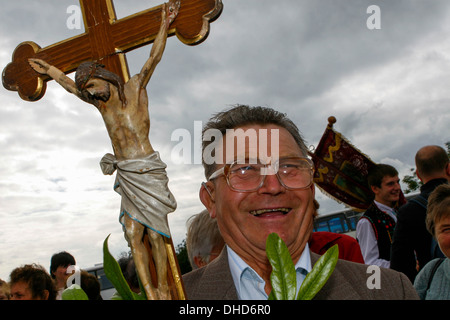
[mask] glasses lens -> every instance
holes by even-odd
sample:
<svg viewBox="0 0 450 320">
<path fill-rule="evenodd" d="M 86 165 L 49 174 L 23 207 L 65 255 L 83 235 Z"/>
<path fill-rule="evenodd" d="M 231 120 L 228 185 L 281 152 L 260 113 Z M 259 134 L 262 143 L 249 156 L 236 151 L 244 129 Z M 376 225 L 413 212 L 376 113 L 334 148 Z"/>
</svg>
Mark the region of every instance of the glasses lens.
<svg viewBox="0 0 450 320">
<path fill-rule="evenodd" d="M 262 169 L 265 166 L 261 164 L 254 164 L 246 163 L 242 164 L 238 163 L 234 163 L 230 166 L 227 177 L 230 187 L 236 190 L 241 191 L 247 191 L 254 190 L 258 189 L 260 184 L 264 178 L 261 174 Z"/>
<path fill-rule="evenodd" d="M 288 158 L 286 159 L 280 159 L 278 171 L 278 175 L 285 186 L 289 188 L 295 189 L 299 189 L 306 188 L 310 186 L 312 182 L 313 174 L 312 166 L 308 159 L 300 158 Z"/>
<path fill-rule="evenodd" d="M 312 183 L 313 173 L 312 166 L 309 160 L 304 158 L 285 158 L 279 160 L 273 167 L 278 168 L 277 172 L 270 170 L 265 170 L 266 166 L 259 163 L 255 164 L 247 163 L 242 164 L 236 163 L 231 164 L 227 173 L 227 179 L 231 188 L 240 191 L 252 191 L 256 190 L 261 186 L 265 176 L 269 172 L 274 172 L 269 174 L 277 173 L 279 178 L 285 187 L 292 189 L 300 189 L 309 187 Z"/>
</svg>

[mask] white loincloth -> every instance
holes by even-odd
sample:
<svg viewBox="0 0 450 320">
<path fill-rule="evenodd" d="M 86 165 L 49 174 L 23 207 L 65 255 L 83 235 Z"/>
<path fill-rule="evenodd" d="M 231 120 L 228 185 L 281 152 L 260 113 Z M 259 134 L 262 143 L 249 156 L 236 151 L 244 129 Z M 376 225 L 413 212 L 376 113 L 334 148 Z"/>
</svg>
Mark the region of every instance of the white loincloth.
<svg viewBox="0 0 450 320">
<path fill-rule="evenodd" d="M 117 168 L 116 180 L 114 186 L 114 190 L 121 195 L 121 208 L 119 220 L 124 227 L 123 219 L 125 214 L 136 221 L 166 237 L 170 238 L 170 232 L 168 224 L 167 215 L 175 210 L 177 205 L 174 197 L 168 187 L 168 179 L 165 168 L 166 164 L 161 160 L 158 152 L 155 152 L 145 158 L 117 161 L 114 155 L 110 154 L 106 154 L 102 159 L 100 163 L 102 170 L 105 175 L 112 175 Z"/>
</svg>

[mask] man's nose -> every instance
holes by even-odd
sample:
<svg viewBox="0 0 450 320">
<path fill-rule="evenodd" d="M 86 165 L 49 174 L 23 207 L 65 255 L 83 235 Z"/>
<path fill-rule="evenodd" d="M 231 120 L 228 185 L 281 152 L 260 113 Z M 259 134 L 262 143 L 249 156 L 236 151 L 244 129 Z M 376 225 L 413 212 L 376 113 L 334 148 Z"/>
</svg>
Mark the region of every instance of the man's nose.
<svg viewBox="0 0 450 320">
<path fill-rule="evenodd" d="M 271 174 L 264 175 L 264 180 L 262 185 L 258 191 L 258 192 L 263 193 L 276 194 L 284 192 L 286 190 L 284 186 L 282 184 L 278 175 L 279 174 L 275 174 L 271 173 Z"/>
</svg>

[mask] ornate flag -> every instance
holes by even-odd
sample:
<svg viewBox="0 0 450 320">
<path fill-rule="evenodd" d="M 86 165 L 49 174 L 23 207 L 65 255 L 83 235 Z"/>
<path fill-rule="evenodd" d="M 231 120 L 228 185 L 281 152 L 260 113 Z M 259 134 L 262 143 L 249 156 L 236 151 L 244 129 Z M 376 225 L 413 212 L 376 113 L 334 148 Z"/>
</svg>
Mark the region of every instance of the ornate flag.
<svg viewBox="0 0 450 320">
<path fill-rule="evenodd" d="M 367 183 L 368 172 L 375 164 L 370 158 L 355 147 L 340 133 L 333 129 L 333 124 L 337 122 L 335 117 L 329 117 L 327 127 L 316 149 L 310 153 L 315 166 L 314 180 L 315 184 L 324 192 L 339 202 L 343 203 L 350 207 L 356 211 L 364 211 L 369 207 L 373 200 L 373 194 Z M 406 202 L 405 197 L 401 191 L 398 205 L 402 205 Z"/>
<path fill-rule="evenodd" d="M 310 154 L 314 163 L 315 170 L 314 179 L 315 184 L 323 191 L 339 202 L 343 203 L 358 211 L 362 211 L 366 210 L 373 200 L 373 195 L 367 184 L 367 176 L 369 171 L 375 164 L 365 155 L 351 144 L 338 132 L 333 129 L 333 125 L 336 121 L 336 118 L 330 116 L 327 127 L 316 149 Z"/>
</svg>

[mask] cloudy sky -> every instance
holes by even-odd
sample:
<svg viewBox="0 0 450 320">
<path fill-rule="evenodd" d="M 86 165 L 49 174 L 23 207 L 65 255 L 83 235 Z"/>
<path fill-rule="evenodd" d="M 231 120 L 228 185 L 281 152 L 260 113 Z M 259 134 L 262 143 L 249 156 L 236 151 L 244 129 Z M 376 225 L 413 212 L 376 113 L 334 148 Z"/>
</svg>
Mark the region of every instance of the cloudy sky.
<svg viewBox="0 0 450 320">
<path fill-rule="evenodd" d="M 172 135 L 180 129 L 190 131 L 191 138 L 183 143 L 193 143 L 201 139 L 194 128 L 208 119 L 211 114 L 238 103 L 272 107 L 288 114 L 299 126 L 309 145 L 316 146 L 331 114 L 338 118 L 335 128 L 375 161 L 393 164 L 404 177 L 414 165 L 414 153 L 425 144 L 441 145 L 450 140 L 450 29 L 449 2 L 445 0 L 367 0 L 280 0 L 223 0 L 224 10 L 220 18 L 213 23 L 208 40 L 197 47 L 188 47 L 175 38 L 169 40 L 165 54 L 148 87 L 152 122 L 150 140 L 168 165 L 169 185 L 178 202 L 178 210 L 168 217 L 175 245 L 185 238 L 185 220 L 203 209 L 198 197 L 198 190 L 204 176 L 199 164 L 179 164 L 180 158 L 172 153 L 181 138 Z M 67 250 L 74 255 L 80 267 L 86 268 L 102 261 L 102 242 L 111 233 L 110 249 L 115 256 L 128 249 L 118 220 L 120 197 L 112 190 L 114 177 L 102 175 L 99 165 L 100 158 L 112 149 L 102 119 L 95 109 L 67 93 L 52 81 L 43 99 L 33 103 L 22 101 L 16 93 L 0 88 L 0 217 L 0 278 L 7 279 L 12 268 L 27 263 L 39 263 L 48 268 L 52 253 Z M 10 62 L 13 51 L 20 42 L 31 40 L 44 47 L 84 32 L 67 28 L 68 6 L 78 4 L 77 0 L 3 1 L 0 16 L 0 66 L 2 70 Z M 158 4 L 158 1 L 114 0 L 119 19 Z M 150 45 L 128 54 L 131 74 L 137 73 L 149 54 Z M 339 210 L 343 207 L 319 193 L 322 214 Z M 382 12 L 377 21 L 366 9 L 375 4 Z M 379 24 L 380 29 L 369 29 L 367 21 Z"/>
</svg>

